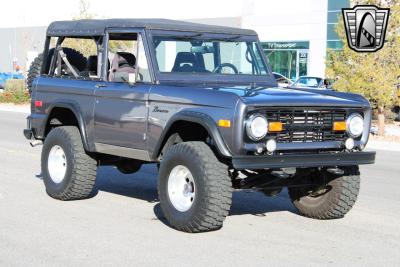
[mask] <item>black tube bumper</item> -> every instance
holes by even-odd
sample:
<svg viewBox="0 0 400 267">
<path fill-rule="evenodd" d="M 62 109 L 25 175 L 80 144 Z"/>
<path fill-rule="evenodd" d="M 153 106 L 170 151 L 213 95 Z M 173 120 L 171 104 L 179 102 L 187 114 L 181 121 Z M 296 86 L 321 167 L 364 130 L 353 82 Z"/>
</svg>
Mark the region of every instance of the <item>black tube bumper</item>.
<svg viewBox="0 0 400 267">
<path fill-rule="evenodd" d="M 233 167 L 238 170 L 245 169 L 256 169 L 275 168 L 296 167 L 300 168 L 315 167 L 347 166 L 366 164 L 373 164 L 375 161 L 375 152 L 369 151 L 365 152 L 340 152 L 336 153 L 332 152 L 328 153 L 302 154 L 273 155 L 269 156 L 243 156 L 233 157 L 232 160 Z"/>
</svg>

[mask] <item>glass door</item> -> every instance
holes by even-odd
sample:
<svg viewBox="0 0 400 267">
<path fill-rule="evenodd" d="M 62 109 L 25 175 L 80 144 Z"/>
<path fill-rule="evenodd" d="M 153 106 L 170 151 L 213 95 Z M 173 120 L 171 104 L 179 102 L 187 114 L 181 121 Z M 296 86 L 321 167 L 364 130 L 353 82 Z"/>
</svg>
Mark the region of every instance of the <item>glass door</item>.
<svg viewBox="0 0 400 267">
<path fill-rule="evenodd" d="M 274 50 L 270 51 L 265 51 L 267 52 L 267 56 L 270 63 L 273 71 L 281 74 L 291 79 L 295 79 L 297 75 L 297 54 L 296 50 Z"/>
<path fill-rule="evenodd" d="M 281 42 L 262 42 L 261 44 L 266 55 L 270 63 L 273 72 L 279 73 L 287 77 L 292 80 L 296 80 L 299 76 L 303 76 L 307 75 L 308 60 L 309 46 L 309 41 L 295 41 Z"/>
<path fill-rule="evenodd" d="M 297 77 L 307 75 L 308 56 L 308 50 L 297 50 L 297 68 L 296 73 L 297 71 Z"/>
</svg>

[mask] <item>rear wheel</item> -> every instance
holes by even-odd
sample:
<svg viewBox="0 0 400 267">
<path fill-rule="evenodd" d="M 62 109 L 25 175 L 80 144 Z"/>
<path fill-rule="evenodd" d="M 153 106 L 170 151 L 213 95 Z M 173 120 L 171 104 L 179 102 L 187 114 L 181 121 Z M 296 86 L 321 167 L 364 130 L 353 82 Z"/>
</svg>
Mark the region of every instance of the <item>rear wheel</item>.
<svg viewBox="0 0 400 267">
<path fill-rule="evenodd" d="M 159 172 L 158 190 L 161 208 L 166 218 L 172 227 L 185 232 L 202 232 L 214 230 L 221 228 L 224 220 L 228 214 L 230 209 L 233 190 L 231 180 L 228 174 L 228 167 L 220 162 L 209 147 L 204 142 L 184 142 L 173 146 L 167 151 L 162 160 Z"/>
<path fill-rule="evenodd" d="M 316 188 L 290 188 L 288 189 L 291 200 L 300 213 L 301 214 L 307 217 L 318 219 L 334 219 L 344 217 L 351 209 L 355 203 L 359 192 L 360 184 L 360 175 L 358 166 L 353 166 L 344 168 L 344 174 L 340 176 L 334 175 L 324 171 L 313 172 L 302 180 L 313 183 L 323 181 L 324 185 Z"/>
<path fill-rule="evenodd" d="M 62 126 L 51 130 L 45 140 L 42 151 L 42 158 L 41 165 L 43 178 L 47 193 L 54 198 L 62 200 L 73 200 L 87 198 L 92 191 L 95 184 L 97 164 L 96 160 L 85 153 L 82 142 L 80 133 L 77 127 L 71 126 Z"/>
</svg>

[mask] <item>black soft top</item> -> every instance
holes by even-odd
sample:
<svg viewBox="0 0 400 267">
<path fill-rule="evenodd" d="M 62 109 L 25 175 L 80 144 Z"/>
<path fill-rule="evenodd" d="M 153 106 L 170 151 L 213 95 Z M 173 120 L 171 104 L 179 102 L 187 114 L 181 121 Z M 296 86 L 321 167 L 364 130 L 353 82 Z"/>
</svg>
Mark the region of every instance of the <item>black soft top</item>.
<svg viewBox="0 0 400 267">
<path fill-rule="evenodd" d="M 83 20 L 63 21 L 56 21 L 50 24 L 47 30 L 47 35 L 56 37 L 59 36 L 74 36 L 79 37 L 88 36 L 99 36 L 104 35 L 106 28 L 142 28 L 156 30 L 164 30 L 185 31 L 194 32 L 217 33 L 243 35 L 256 35 L 256 32 L 252 30 L 228 27 L 211 25 L 164 19 L 105 19 L 101 20 L 97 19 L 87 19 Z"/>
</svg>

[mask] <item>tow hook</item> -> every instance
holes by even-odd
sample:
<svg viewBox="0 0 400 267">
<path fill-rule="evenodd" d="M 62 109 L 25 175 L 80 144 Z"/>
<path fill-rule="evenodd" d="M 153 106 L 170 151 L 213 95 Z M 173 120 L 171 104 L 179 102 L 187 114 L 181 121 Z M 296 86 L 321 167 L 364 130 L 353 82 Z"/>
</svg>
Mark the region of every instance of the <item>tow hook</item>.
<svg viewBox="0 0 400 267">
<path fill-rule="evenodd" d="M 40 140 L 34 140 L 30 141 L 30 143 L 31 147 L 35 147 L 43 144 L 44 143 Z"/>
</svg>

